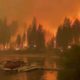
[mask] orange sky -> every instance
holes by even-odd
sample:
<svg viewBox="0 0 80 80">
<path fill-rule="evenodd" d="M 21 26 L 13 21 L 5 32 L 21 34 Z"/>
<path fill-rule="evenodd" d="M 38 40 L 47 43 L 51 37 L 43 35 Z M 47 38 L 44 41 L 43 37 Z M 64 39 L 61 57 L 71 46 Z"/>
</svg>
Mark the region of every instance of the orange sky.
<svg viewBox="0 0 80 80">
<path fill-rule="evenodd" d="M 31 23 L 33 16 L 36 16 L 38 23 L 41 23 L 45 28 L 50 29 L 50 31 L 55 33 L 57 29 L 59 24 L 63 21 L 64 17 L 67 16 L 73 18 L 80 17 L 80 0 L 0 0 L 0 16 L 1 18 L 8 17 L 10 19 L 17 19 L 21 25 L 22 24 L 25 22 L 26 22 L 28 26 L 30 22 Z M 22 27 L 23 26 L 19 27 L 22 28 Z"/>
</svg>

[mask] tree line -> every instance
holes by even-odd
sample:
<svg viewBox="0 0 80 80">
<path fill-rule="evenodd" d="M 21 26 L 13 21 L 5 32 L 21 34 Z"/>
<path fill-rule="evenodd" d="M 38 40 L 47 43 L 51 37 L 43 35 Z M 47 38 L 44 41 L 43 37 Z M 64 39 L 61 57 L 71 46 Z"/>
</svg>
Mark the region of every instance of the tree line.
<svg viewBox="0 0 80 80">
<path fill-rule="evenodd" d="M 7 25 L 7 19 L 6 18 L 3 20 L 0 19 L 0 45 L 3 45 L 4 46 L 10 43 L 11 35 L 12 37 L 15 33 L 18 27 L 18 22 L 17 21 L 13 21 L 10 25 Z"/>
<path fill-rule="evenodd" d="M 76 45 L 74 44 L 78 45 L 80 42 L 80 21 L 77 19 L 75 19 L 75 20 L 72 24 L 69 18 L 65 18 L 64 23 L 58 27 L 57 33 L 56 36 L 56 43 L 57 47 L 62 48 L 63 49 L 68 47 L 69 46 Z"/>
<path fill-rule="evenodd" d="M 16 43 L 18 47 L 26 41 L 27 41 L 28 44 L 28 48 L 33 49 L 38 49 L 36 50 L 41 49 L 45 49 L 47 47 L 49 49 L 53 49 L 55 44 L 56 46 L 56 48 L 64 49 L 68 48 L 68 47 L 73 45 L 74 44 L 79 44 L 80 42 L 80 33 L 79 35 L 80 31 L 80 21 L 78 19 L 74 19 L 76 20 L 72 23 L 69 18 L 65 18 L 64 23 L 63 21 L 63 25 L 62 23 L 58 28 L 55 39 L 54 38 L 53 36 L 51 39 L 47 42 L 49 43 L 46 43 L 46 39 L 45 38 L 46 34 L 46 30 L 44 30 L 42 25 L 41 24 L 37 25 L 37 23 L 36 18 L 34 18 L 31 25 L 30 25 L 26 31 L 27 32 L 23 32 L 23 34 L 22 38 L 20 34 L 18 34 L 16 39 Z M 19 26 L 17 21 L 13 21 L 10 25 L 7 25 L 7 19 L 3 20 L 4 21 L 0 20 L 0 44 L 6 45 L 6 44 L 10 43 L 10 41 L 11 37 L 15 34 L 13 33 L 16 33 L 18 26 Z M 27 37 L 27 40 L 26 39 Z"/>
</svg>

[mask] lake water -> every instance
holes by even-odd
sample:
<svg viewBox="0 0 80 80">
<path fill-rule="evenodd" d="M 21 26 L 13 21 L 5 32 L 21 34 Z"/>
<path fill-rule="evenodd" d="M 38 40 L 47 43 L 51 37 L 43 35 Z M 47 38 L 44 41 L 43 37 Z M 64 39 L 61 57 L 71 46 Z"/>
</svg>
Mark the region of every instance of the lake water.
<svg viewBox="0 0 80 80">
<path fill-rule="evenodd" d="M 32 70 L 27 72 L 5 72 L 6 71 L 0 70 L 0 80 L 57 80 L 57 71 L 40 70 L 40 69 Z M 40 58 L 35 58 L 36 57 L 28 59 L 28 61 L 30 63 L 33 62 L 34 63 L 36 61 L 37 63 L 40 63 L 40 65 L 43 65 L 44 59 L 41 59 L 41 57 Z M 2 61 L 5 61 L 9 59 L 10 60 L 10 59 L 15 60 L 17 57 L 16 56 L 8 56 L 6 57 L 6 56 L 4 57 L 3 56 L 2 57 L 0 56 L 0 61 L 2 62 Z M 48 59 L 50 59 L 45 61 L 45 64 L 47 66 L 47 65 L 53 66 L 54 65 L 54 62 L 53 59 L 50 58 L 51 59 L 47 58 Z M 26 57 L 25 58 L 23 57 L 23 59 L 25 59 L 24 61 L 26 61 L 27 58 Z M 21 55 L 22 56 L 22 55 Z M 22 57 L 21 57 L 22 58 Z M 53 65 L 52 64 L 53 64 Z"/>
<path fill-rule="evenodd" d="M 31 70 L 33 71 L 23 72 L 18 72 L 20 73 L 16 72 L 10 72 L 0 71 L 0 80 L 57 80 L 57 72 L 55 71 L 50 71 L 36 70 Z"/>
</svg>

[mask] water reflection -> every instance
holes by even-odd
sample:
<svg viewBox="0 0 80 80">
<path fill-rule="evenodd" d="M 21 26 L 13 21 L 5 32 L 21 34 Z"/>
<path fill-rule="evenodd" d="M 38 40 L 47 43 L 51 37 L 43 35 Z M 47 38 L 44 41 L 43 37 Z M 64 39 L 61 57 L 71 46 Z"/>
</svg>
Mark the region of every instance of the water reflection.
<svg viewBox="0 0 80 80">
<path fill-rule="evenodd" d="M 44 70 L 41 70 L 37 69 L 32 71 L 27 72 L 27 74 L 28 80 L 43 80 L 42 77 L 44 73 Z"/>
<path fill-rule="evenodd" d="M 46 80 L 57 80 L 57 72 L 55 71 L 45 71 L 44 76 L 43 74 L 43 79 Z"/>
<path fill-rule="evenodd" d="M 1 70 L 0 73 L 0 80 L 57 80 L 57 72 L 53 71 L 46 71 L 37 69 L 35 70 L 34 70 L 26 72 L 18 72 L 20 73 L 14 72 L 6 72 Z"/>
<path fill-rule="evenodd" d="M 5 72 L 6 71 L 0 70 L 0 80 L 57 80 L 57 71 L 48 71 L 48 70 L 42 70 L 42 69 L 34 69 L 34 70 L 30 70 L 26 72 L 17 72 L 15 71 L 13 72 L 13 71 Z M 51 58 L 49 59 L 48 57 L 46 60 L 45 58 L 35 58 L 35 57 L 34 58 L 27 58 L 27 60 L 29 62 L 28 64 L 31 65 L 31 64 L 34 64 L 36 62 L 39 66 L 43 67 L 43 66 L 52 68 L 54 66 L 55 67 L 55 64 Z M 2 59 L 3 59 L 3 58 Z M 48 59 L 48 60 L 47 60 Z M 31 63 L 31 64 L 30 63 Z"/>
</svg>

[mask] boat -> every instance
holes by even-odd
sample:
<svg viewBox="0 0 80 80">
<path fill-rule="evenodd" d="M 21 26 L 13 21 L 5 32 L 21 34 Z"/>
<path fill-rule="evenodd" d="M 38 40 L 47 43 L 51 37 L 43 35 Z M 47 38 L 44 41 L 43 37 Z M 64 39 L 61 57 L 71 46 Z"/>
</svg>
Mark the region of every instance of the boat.
<svg viewBox="0 0 80 80">
<path fill-rule="evenodd" d="M 31 64 L 26 63 L 23 61 L 7 61 L 3 63 L 5 64 L 1 65 L 4 67 L 1 67 L 2 70 L 7 71 L 13 71 L 20 72 L 24 72 L 36 69 L 38 68 L 37 64 L 34 63 L 30 65 Z"/>
<path fill-rule="evenodd" d="M 23 61 L 6 61 L 3 65 L 3 67 L 1 69 L 5 71 L 17 71 L 19 67 L 24 66 L 26 63 Z"/>
</svg>

